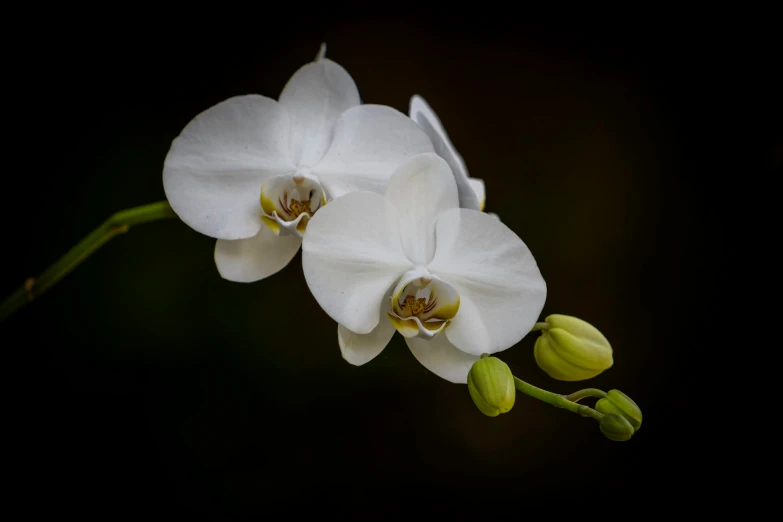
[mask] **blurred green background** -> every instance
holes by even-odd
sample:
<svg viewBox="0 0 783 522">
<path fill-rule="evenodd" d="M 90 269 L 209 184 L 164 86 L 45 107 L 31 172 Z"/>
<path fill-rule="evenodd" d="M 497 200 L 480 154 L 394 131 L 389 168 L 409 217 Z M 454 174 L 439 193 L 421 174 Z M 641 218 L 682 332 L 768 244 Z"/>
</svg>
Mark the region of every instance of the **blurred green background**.
<svg viewBox="0 0 783 522">
<path fill-rule="evenodd" d="M 645 500 L 666 491 L 671 498 L 692 499 L 688 487 L 716 470 L 685 402 L 712 377 L 700 363 L 725 348 L 699 335 L 723 312 L 718 279 L 725 270 L 731 226 L 712 204 L 730 195 L 719 174 L 731 168 L 741 146 L 753 144 L 769 168 L 765 127 L 730 127 L 729 119 L 758 114 L 774 88 L 763 81 L 753 95 L 735 90 L 734 75 L 753 67 L 730 53 L 732 39 L 698 37 L 690 24 L 661 27 L 565 26 L 558 22 L 462 20 L 459 24 L 389 15 L 345 17 L 314 12 L 223 38 L 232 25 L 144 25 L 52 31 L 45 50 L 16 60 L 24 114 L 15 131 L 31 149 L 13 187 L 3 190 L 4 266 L 0 287 L 4 296 L 51 263 L 115 211 L 163 199 L 162 165 L 171 141 L 194 115 L 231 96 L 256 92 L 276 99 L 289 77 L 327 42 L 327 55 L 352 73 L 364 102 L 385 104 L 406 112 L 410 95 L 422 94 L 437 112 L 473 176 L 486 180 L 487 206 L 529 245 L 549 286 L 545 312 L 579 316 L 597 326 L 614 345 L 615 367 L 584 383 L 557 383 L 536 367 L 531 336 L 500 355 L 520 378 L 558 393 L 585 387 L 618 388 L 636 400 L 644 412 L 644 426 L 629 443 L 604 440 L 595 423 L 520 395 L 511 413 L 490 420 L 474 408 L 466 388 L 437 378 L 417 363 L 398 335 L 379 358 L 360 368 L 341 360 L 335 326 L 310 295 L 301 273 L 301 254 L 282 273 L 257 284 L 237 284 L 220 279 L 213 262 L 214 241 L 173 220 L 140 226 L 113 240 L 48 293 L 0 327 L 14 439 L 16 489 L 66 510 L 189 512 L 222 516 L 313 508 L 328 513 L 388 514 L 418 506 L 461 512 L 483 496 L 494 499 L 492 511 L 522 513 L 532 501 L 547 504 L 566 492 L 569 501 L 601 497 L 610 483 L 616 496 Z"/>
</svg>

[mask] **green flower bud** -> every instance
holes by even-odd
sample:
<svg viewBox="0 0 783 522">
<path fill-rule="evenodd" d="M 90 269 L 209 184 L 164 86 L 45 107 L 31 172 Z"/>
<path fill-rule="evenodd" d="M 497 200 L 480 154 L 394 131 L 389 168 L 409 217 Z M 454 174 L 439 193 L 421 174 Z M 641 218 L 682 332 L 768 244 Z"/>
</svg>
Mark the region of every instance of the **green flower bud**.
<svg viewBox="0 0 783 522">
<path fill-rule="evenodd" d="M 483 357 L 474 363 L 468 374 L 468 389 L 473 400 L 480 411 L 488 416 L 494 417 L 502 413 L 508 412 L 514 405 L 516 392 L 513 375 L 508 366 L 498 358 L 492 357 Z"/>
<path fill-rule="evenodd" d="M 626 395 L 618 390 L 610 390 L 605 398 L 600 399 L 596 404 L 595 409 L 601 413 L 606 414 L 616 414 L 625 418 L 633 427 L 635 431 L 639 430 L 642 422 L 642 412 L 636 403 Z"/>
<path fill-rule="evenodd" d="M 610 343 L 595 327 L 580 319 L 569 316 L 554 314 L 545 319 L 551 328 L 542 331 L 542 335 L 536 340 L 534 353 L 537 364 L 553 378 L 564 381 L 576 381 L 589 379 L 596 376 L 613 365 L 612 349 Z"/>
<path fill-rule="evenodd" d="M 604 436 L 614 441 L 626 441 L 630 439 L 634 433 L 634 428 L 624 417 L 613 413 L 605 414 L 600 423 L 600 429 Z"/>
</svg>

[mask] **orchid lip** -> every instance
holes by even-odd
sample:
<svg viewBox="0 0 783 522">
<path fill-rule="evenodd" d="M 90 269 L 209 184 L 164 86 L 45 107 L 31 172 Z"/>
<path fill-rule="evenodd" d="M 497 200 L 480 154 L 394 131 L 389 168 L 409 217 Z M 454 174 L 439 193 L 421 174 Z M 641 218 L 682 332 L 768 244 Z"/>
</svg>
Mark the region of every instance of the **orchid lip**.
<svg viewBox="0 0 783 522">
<path fill-rule="evenodd" d="M 326 195 L 318 179 L 312 175 L 309 168 L 303 167 L 293 172 L 266 179 L 261 188 L 260 201 L 262 209 L 261 220 L 277 235 L 296 235 L 303 237 L 308 221 L 320 208 L 326 204 Z"/>
<path fill-rule="evenodd" d="M 425 268 L 416 268 L 405 273 L 393 291 L 391 298 L 391 311 L 387 313 L 389 319 L 395 327 L 404 337 L 409 338 L 417 337 L 427 339 L 432 339 L 443 331 L 457 314 L 459 307 L 459 295 L 454 287 L 432 274 Z"/>
<path fill-rule="evenodd" d="M 397 331 L 406 338 L 413 338 L 417 337 L 429 340 L 433 338 L 439 334 L 450 324 L 451 320 L 443 321 L 431 321 L 423 322 L 417 317 L 402 318 L 388 311 L 387 315 Z"/>
</svg>

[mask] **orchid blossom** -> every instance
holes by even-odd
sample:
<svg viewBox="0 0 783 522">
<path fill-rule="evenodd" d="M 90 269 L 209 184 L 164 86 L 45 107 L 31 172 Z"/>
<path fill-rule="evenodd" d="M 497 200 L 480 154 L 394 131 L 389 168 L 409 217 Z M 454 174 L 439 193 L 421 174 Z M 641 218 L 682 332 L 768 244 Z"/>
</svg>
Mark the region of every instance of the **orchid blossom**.
<svg viewBox="0 0 783 522">
<path fill-rule="evenodd" d="M 384 196 L 364 191 L 350 193 L 332 202 L 311 219 L 303 244 L 303 269 L 308 286 L 321 307 L 338 323 L 338 340 L 344 359 L 357 366 L 370 361 L 382 351 L 396 331 L 401 332 L 414 356 L 430 371 L 454 383 L 465 383 L 472 364 L 483 354 L 507 350 L 529 333 L 542 309 L 547 289 L 533 256 L 521 239 L 500 221 L 480 211 L 460 208 L 457 182 L 447 162 L 433 152 L 409 158 L 393 173 Z"/>
<path fill-rule="evenodd" d="M 376 105 L 362 105 L 355 82 L 344 68 L 323 56 L 323 47 L 315 61 L 300 68 L 289 80 L 277 101 L 261 95 L 237 96 L 221 102 L 196 116 L 173 142 L 165 161 L 163 179 L 166 196 L 174 212 L 192 229 L 216 239 L 215 260 L 220 274 L 226 279 L 239 282 L 257 281 L 278 272 L 290 262 L 298 250 L 309 220 L 332 199 L 356 190 L 382 192 L 396 166 L 410 156 L 433 150 L 430 139 L 411 119 L 393 108 Z"/>
<path fill-rule="evenodd" d="M 277 101 L 260 95 L 235 96 L 206 110 L 189 122 L 172 144 L 164 163 L 163 180 L 167 200 L 116 212 L 40 275 L 27 278 L 22 286 L 0 304 L 0 323 L 41 295 L 113 237 L 147 222 L 177 217 L 196 231 L 217 239 L 214 255 L 218 271 L 226 280 L 253 282 L 278 272 L 292 260 L 301 245 L 305 280 L 318 303 L 337 324 L 338 345 L 345 361 L 362 366 L 380 354 L 397 331 L 421 365 L 447 381 L 466 384 L 468 394 L 481 413 L 492 418 L 512 410 L 518 392 L 598 422 L 601 433 L 612 441 L 627 441 L 642 427 L 642 411 L 623 391 L 586 388 L 567 395 L 550 392 L 515 377 L 508 364 L 491 355 L 510 348 L 529 333 L 542 332 L 534 347 L 536 363 L 551 377 L 565 382 L 592 378 L 613 366 L 613 348 L 605 336 L 585 319 L 553 313 L 538 323 L 548 289 L 532 254 L 522 240 L 492 213 L 484 213 L 485 191 L 483 180 L 470 178 L 465 163 L 452 144 L 437 115 L 422 97 L 415 95 L 410 99 L 409 117 L 389 107 L 362 104 L 353 78 L 338 64 L 325 58 L 324 44 L 313 62 L 303 66 L 290 78 Z M 578 402 L 590 396 L 599 399 L 593 408 Z"/>
</svg>

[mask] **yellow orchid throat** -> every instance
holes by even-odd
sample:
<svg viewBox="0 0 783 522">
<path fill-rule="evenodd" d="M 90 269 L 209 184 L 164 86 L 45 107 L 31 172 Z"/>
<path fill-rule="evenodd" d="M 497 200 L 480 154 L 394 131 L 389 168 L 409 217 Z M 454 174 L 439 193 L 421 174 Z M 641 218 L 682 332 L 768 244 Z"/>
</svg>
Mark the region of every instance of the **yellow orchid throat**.
<svg viewBox="0 0 783 522">
<path fill-rule="evenodd" d="M 279 200 L 282 207 L 290 214 L 294 216 L 294 218 L 298 217 L 301 213 L 306 213 L 311 216 L 314 212 L 310 209 L 311 201 L 309 200 L 303 201 L 292 199 L 286 208 L 284 200 Z"/>
<path fill-rule="evenodd" d="M 448 326 L 459 310 L 459 296 L 455 289 L 447 283 L 434 276 L 424 269 L 417 269 L 408 272 L 403 276 L 395 289 L 391 298 L 391 310 L 387 315 L 397 331 L 407 338 L 418 337 L 430 339 L 439 334 Z"/>
<path fill-rule="evenodd" d="M 261 220 L 278 236 L 282 233 L 303 235 L 309 220 L 317 211 L 327 203 L 325 193 L 320 184 L 314 177 L 297 173 L 274 177 L 265 181 L 261 188 L 260 203 L 262 210 Z"/>
<path fill-rule="evenodd" d="M 411 295 L 407 295 L 402 304 L 402 309 L 405 314 L 406 311 L 408 316 L 417 316 L 423 312 L 426 313 L 432 310 L 437 302 L 433 294 L 429 299 L 425 298 L 416 298 Z"/>
</svg>

